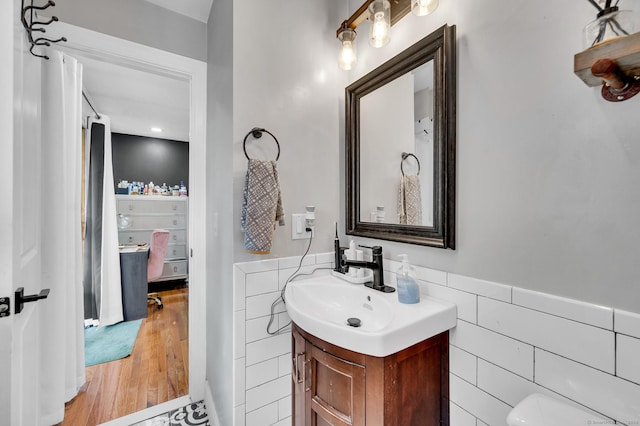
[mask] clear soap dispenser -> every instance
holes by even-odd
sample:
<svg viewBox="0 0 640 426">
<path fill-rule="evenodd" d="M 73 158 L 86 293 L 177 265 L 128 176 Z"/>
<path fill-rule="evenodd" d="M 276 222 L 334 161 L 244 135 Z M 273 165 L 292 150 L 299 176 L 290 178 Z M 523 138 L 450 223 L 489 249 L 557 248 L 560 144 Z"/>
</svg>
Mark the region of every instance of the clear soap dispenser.
<svg viewBox="0 0 640 426">
<path fill-rule="evenodd" d="M 400 303 L 407 304 L 412 304 L 419 303 L 420 299 L 420 294 L 418 286 L 415 279 L 415 269 L 409 264 L 408 255 L 406 254 L 397 255 L 402 258 L 402 266 L 396 271 L 397 289 L 398 299 Z"/>
</svg>

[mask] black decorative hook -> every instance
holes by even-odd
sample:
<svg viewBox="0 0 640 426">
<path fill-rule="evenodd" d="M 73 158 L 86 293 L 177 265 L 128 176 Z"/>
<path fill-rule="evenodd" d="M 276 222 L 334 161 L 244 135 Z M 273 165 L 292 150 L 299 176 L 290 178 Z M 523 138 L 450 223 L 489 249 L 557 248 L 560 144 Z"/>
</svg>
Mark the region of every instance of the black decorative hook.
<svg viewBox="0 0 640 426">
<path fill-rule="evenodd" d="M 27 27 L 31 27 L 35 23 L 27 24 L 26 12 L 30 12 L 30 17 L 33 21 L 33 10 L 44 10 L 52 6 L 55 6 L 55 3 L 50 0 L 43 6 L 35 6 L 32 4 L 28 6 L 24 6 L 24 1 L 23 6 L 21 13 L 21 19 L 23 26 Z"/>
<path fill-rule="evenodd" d="M 59 37 L 61 38 L 55 40 L 43 37 L 41 37 L 37 39 L 32 42 L 37 45 L 43 45 L 50 46 L 50 43 L 66 42 L 67 41 L 66 37 Z"/>
<path fill-rule="evenodd" d="M 57 16 L 52 16 L 49 21 L 44 22 L 42 21 L 38 21 L 32 22 L 32 31 L 43 31 L 44 33 L 44 29 L 37 28 L 33 28 L 33 25 L 49 25 L 54 22 L 58 22 L 58 20 Z"/>
<path fill-rule="evenodd" d="M 45 55 L 41 55 L 34 52 L 33 51 L 33 50 L 36 45 L 35 43 L 33 44 L 32 44 L 29 50 L 32 55 L 38 57 L 42 58 L 46 60 L 49 60 L 49 56 Z M 48 42 L 45 46 L 49 46 Z"/>
</svg>

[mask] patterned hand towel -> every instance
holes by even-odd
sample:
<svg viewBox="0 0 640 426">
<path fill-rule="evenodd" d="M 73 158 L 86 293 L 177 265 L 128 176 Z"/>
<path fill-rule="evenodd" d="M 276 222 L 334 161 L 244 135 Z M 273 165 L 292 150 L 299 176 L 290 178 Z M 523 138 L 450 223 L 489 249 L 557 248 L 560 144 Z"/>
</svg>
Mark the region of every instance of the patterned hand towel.
<svg viewBox="0 0 640 426">
<path fill-rule="evenodd" d="M 404 175 L 401 179 L 398 196 L 398 206 L 399 224 L 416 225 L 422 225 L 422 218 L 421 193 L 419 176 L 415 175 Z"/>
<path fill-rule="evenodd" d="M 281 226 L 285 225 L 281 194 L 275 161 L 269 161 L 250 159 L 248 165 L 243 196 L 243 204 L 241 221 L 243 230 L 245 234 L 244 247 L 248 252 L 256 254 L 269 254 L 271 247 L 276 221 Z"/>
</svg>

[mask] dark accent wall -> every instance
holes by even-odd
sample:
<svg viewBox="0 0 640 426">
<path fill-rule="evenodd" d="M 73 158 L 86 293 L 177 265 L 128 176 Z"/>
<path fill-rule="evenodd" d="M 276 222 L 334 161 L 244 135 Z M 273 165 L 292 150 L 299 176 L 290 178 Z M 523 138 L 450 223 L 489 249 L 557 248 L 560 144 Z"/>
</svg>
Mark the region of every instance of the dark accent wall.
<svg viewBox="0 0 640 426">
<path fill-rule="evenodd" d="M 189 190 L 189 144 L 185 142 L 122 134 L 112 133 L 113 168 L 115 185 L 121 180 L 136 181 L 147 183 L 151 181 L 155 184 L 179 185 L 182 180 Z"/>
</svg>

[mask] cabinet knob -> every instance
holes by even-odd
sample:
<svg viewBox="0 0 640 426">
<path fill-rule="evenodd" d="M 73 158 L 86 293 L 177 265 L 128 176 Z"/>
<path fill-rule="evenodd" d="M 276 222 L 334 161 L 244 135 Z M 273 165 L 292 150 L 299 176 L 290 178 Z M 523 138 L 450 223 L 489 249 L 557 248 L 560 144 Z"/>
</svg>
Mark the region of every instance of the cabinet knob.
<svg viewBox="0 0 640 426">
<path fill-rule="evenodd" d="M 178 222 L 175 218 L 173 221 L 174 226 L 175 224 L 176 226 Z"/>
<path fill-rule="evenodd" d="M 177 235 L 173 235 L 173 240 L 176 241 L 177 241 Z"/>
<path fill-rule="evenodd" d="M 173 204 L 175 205 L 172 205 L 172 210 L 177 210 L 177 205 Z"/>
<path fill-rule="evenodd" d="M 128 205 L 128 210 L 130 210 L 130 211 L 134 209 L 134 206 L 131 204 Z"/>
</svg>

